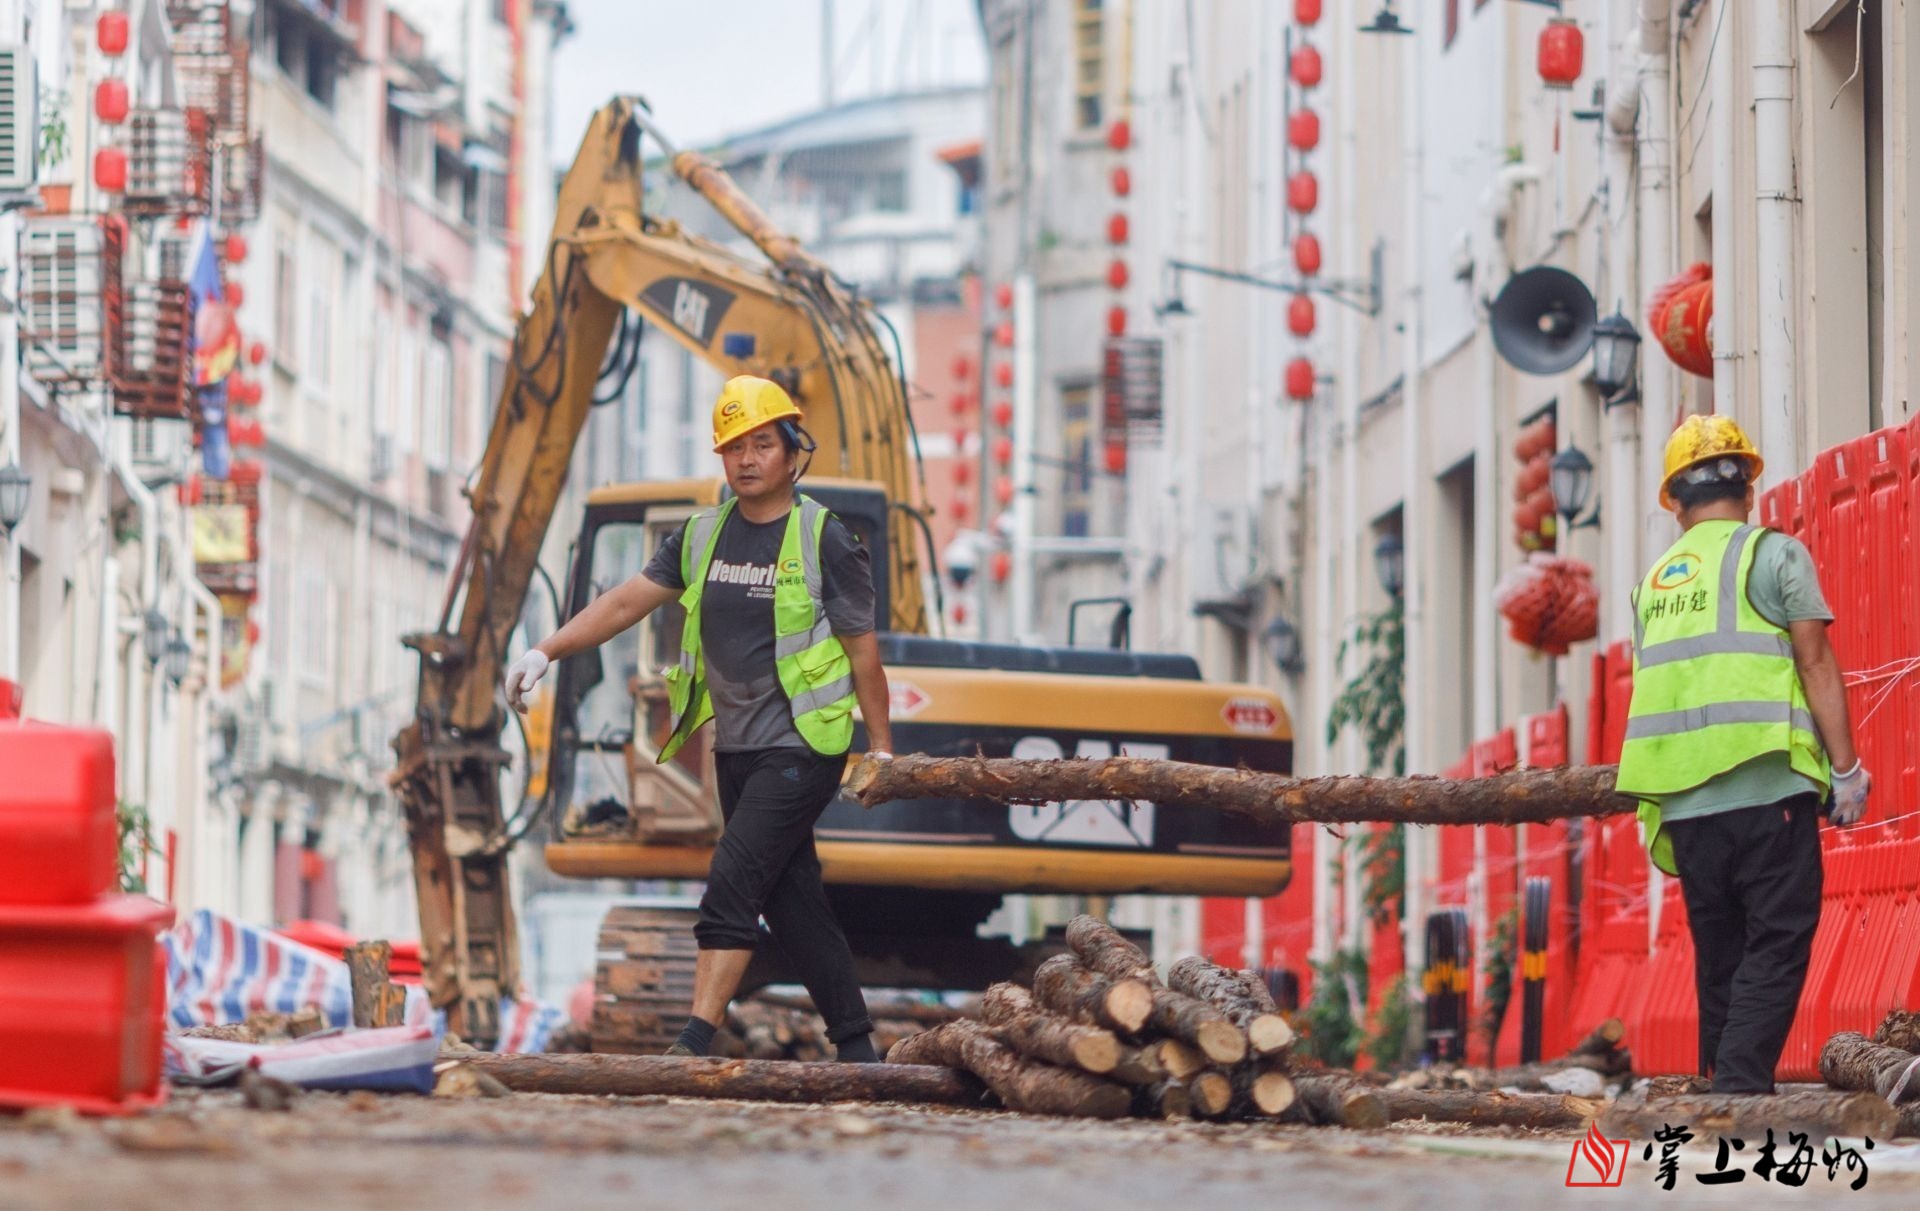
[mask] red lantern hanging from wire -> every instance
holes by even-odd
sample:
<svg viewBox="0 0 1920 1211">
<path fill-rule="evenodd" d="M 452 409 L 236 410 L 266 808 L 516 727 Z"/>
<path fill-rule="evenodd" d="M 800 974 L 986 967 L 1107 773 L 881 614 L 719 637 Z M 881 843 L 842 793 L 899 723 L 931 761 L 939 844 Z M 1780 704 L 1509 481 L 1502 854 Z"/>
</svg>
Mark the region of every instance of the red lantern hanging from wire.
<svg viewBox="0 0 1920 1211">
<path fill-rule="evenodd" d="M 1124 260 L 1116 259 L 1110 263 L 1107 273 L 1107 281 L 1110 287 L 1116 290 L 1124 289 L 1127 285 L 1129 280 L 1129 272 L 1127 264 Z"/>
<path fill-rule="evenodd" d="M 1293 174 L 1288 180 L 1287 187 L 1288 206 L 1295 212 L 1303 215 L 1312 213 L 1317 207 L 1318 199 L 1318 183 L 1316 175 L 1307 169 Z"/>
<path fill-rule="evenodd" d="M 1109 243 L 1115 245 L 1125 245 L 1128 241 L 1130 230 L 1128 218 L 1124 213 L 1115 213 L 1108 219 L 1106 231 Z"/>
<path fill-rule="evenodd" d="M 1289 361 L 1285 371 L 1285 387 L 1288 397 L 1297 402 L 1311 401 L 1315 392 L 1315 372 L 1313 364 L 1309 358 L 1299 357 Z"/>
<path fill-rule="evenodd" d="M 1010 577 L 1012 569 L 1012 558 L 1010 553 L 1006 551 L 996 551 L 990 559 L 989 568 L 990 574 L 996 583 L 1005 583 Z M 1008 498 L 1011 498 L 1011 485 L 1008 481 Z"/>
<path fill-rule="evenodd" d="M 247 241 L 244 236 L 236 232 L 228 235 L 223 242 L 223 259 L 230 264 L 239 264 L 245 261 L 248 254 L 249 248 Z"/>
<path fill-rule="evenodd" d="M 971 482 L 974 468 L 972 462 L 964 458 L 956 458 L 951 465 L 951 474 L 956 485 L 965 486 Z"/>
<path fill-rule="evenodd" d="M 994 329 L 993 338 L 995 345 L 1004 348 L 1012 348 L 1014 341 L 1014 327 L 1010 321 L 1001 321 Z"/>
<path fill-rule="evenodd" d="M 1107 139 L 1109 147 L 1116 151 L 1125 151 L 1131 144 L 1131 131 L 1130 124 L 1125 118 L 1115 120 L 1109 127 Z"/>
<path fill-rule="evenodd" d="M 1116 197 L 1126 197 L 1130 195 L 1131 189 L 1131 178 L 1129 170 L 1125 165 L 1115 166 L 1110 175 L 1110 184 L 1112 191 Z"/>
<path fill-rule="evenodd" d="M 1014 416 L 1013 404 L 1004 398 L 995 402 L 992 411 L 992 418 L 995 425 L 1002 429 L 1010 429 Z"/>
<path fill-rule="evenodd" d="M 966 392 L 956 392 L 950 398 L 950 411 L 956 417 L 965 415 L 971 405 L 971 398 Z"/>
<path fill-rule="evenodd" d="M 249 346 L 247 357 L 250 364 L 258 366 L 264 363 L 267 357 L 267 349 L 263 342 L 255 341 Z"/>
<path fill-rule="evenodd" d="M 127 185 L 128 162 L 126 151 L 116 147 L 106 147 L 96 151 L 93 163 L 93 177 L 95 185 L 103 192 L 113 194 L 123 193 Z"/>
<path fill-rule="evenodd" d="M 1296 237 L 1294 244 L 1294 256 L 1296 269 L 1304 276 L 1315 276 L 1321 271 L 1323 261 L 1321 244 L 1317 237 L 1310 233 L 1303 233 Z"/>
<path fill-rule="evenodd" d="M 1307 153 L 1317 147 L 1321 137 L 1321 124 L 1318 114 L 1310 108 L 1302 108 L 1295 111 L 1288 120 L 1288 142 L 1294 149 Z"/>
<path fill-rule="evenodd" d="M 991 448 L 991 455 L 995 464 L 1004 468 L 1011 465 L 1013 458 L 1013 441 L 1010 437 L 1003 434 L 994 438 Z"/>
<path fill-rule="evenodd" d="M 956 356 L 952 365 L 952 374 L 954 378 L 964 382 L 971 378 L 973 370 L 973 361 L 963 353 Z"/>
<path fill-rule="evenodd" d="M 1014 378 L 1012 363 L 1002 361 L 995 366 L 994 375 L 995 383 L 1003 389 L 1012 387 Z"/>
<path fill-rule="evenodd" d="M 94 98 L 94 111 L 97 118 L 106 125 L 118 125 L 125 121 L 129 113 L 130 105 L 128 85 L 125 81 L 116 77 L 110 77 L 101 81 L 96 87 Z"/>
<path fill-rule="evenodd" d="M 1013 290 L 1011 285 L 1003 282 L 995 286 L 994 300 L 997 307 L 1003 310 L 1009 309 L 1013 304 Z"/>
<path fill-rule="evenodd" d="M 119 11 L 110 11 L 100 14 L 96 24 L 96 43 L 103 54 L 111 58 L 116 58 L 125 53 L 130 43 L 130 20 L 127 13 Z"/>
<path fill-rule="evenodd" d="M 1004 507 L 1012 503 L 1015 493 L 1015 487 L 1011 478 L 1005 475 L 1001 475 L 996 478 L 994 485 L 994 495 L 997 502 Z"/>
<path fill-rule="evenodd" d="M 1311 26 L 1316 24 L 1322 16 L 1322 0 L 1295 0 L 1294 13 L 1294 21 L 1301 26 Z"/>
<path fill-rule="evenodd" d="M 1316 88 L 1323 80 L 1324 64 L 1320 52 L 1309 43 L 1296 49 L 1290 59 L 1290 77 L 1296 85 L 1304 89 Z"/>
<path fill-rule="evenodd" d="M 1108 474 L 1117 476 L 1124 474 L 1127 468 L 1128 448 L 1124 442 L 1111 442 L 1104 443 L 1104 466 Z"/>
<path fill-rule="evenodd" d="M 1107 332 L 1113 336 L 1121 336 L 1125 334 L 1127 326 L 1127 313 L 1124 307 L 1116 305 L 1109 308 L 1107 315 Z"/>
<path fill-rule="evenodd" d="M 1570 89 L 1579 78 L 1583 69 L 1584 37 L 1577 23 L 1568 18 L 1554 18 L 1542 29 L 1537 48 L 1537 67 L 1543 83 L 1549 88 Z"/>
<path fill-rule="evenodd" d="M 1312 298 L 1305 294 L 1297 294 L 1289 302 L 1287 313 L 1288 328 L 1295 336 L 1304 338 L 1312 334 L 1316 325 L 1316 309 Z"/>
</svg>

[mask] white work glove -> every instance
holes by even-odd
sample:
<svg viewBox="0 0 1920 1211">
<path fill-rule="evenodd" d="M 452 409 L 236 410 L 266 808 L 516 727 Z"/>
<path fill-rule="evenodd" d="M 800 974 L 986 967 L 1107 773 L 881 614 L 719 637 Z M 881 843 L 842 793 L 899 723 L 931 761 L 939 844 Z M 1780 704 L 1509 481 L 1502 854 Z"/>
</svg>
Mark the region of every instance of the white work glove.
<svg viewBox="0 0 1920 1211">
<path fill-rule="evenodd" d="M 536 648 L 529 650 L 510 666 L 505 676 L 504 685 L 508 704 L 515 710 L 525 714 L 528 709 L 525 699 L 549 668 L 550 662 L 546 655 Z"/>
<path fill-rule="evenodd" d="M 1865 815 L 1871 784 L 1871 776 L 1857 758 L 1851 770 L 1833 772 L 1831 782 L 1832 795 L 1830 817 L 1835 825 L 1846 827 L 1858 822 Z"/>
<path fill-rule="evenodd" d="M 870 759 L 878 761 L 891 761 L 895 755 L 892 752 L 884 750 L 869 750 L 866 756 Z"/>
</svg>

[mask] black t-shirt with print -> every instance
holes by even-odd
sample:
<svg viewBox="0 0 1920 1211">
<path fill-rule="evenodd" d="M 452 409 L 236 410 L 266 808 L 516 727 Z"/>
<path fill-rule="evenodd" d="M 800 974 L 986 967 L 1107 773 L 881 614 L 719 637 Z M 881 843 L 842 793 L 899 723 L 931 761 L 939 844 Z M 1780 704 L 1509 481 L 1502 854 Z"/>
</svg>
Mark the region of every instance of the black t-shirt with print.
<svg viewBox="0 0 1920 1211">
<path fill-rule="evenodd" d="M 701 606 L 702 650 L 715 716 L 716 752 L 807 746 L 793 726 L 789 701 L 778 679 L 775 661 L 773 586 L 775 568 L 788 523 L 787 516 L 765 523 L 752 523 L 735 508 L 722 527 L 709 568 Z M 821 538 L 822 590 L 825 612 L 835 635 L 855 636 L 874 631 L 875 596 L 868 553 L 839 518 L 828 516 Z M 682 590 L 683 528 L 669 536 L 642 571 L 648 579 L 668 589 Z"/>
</svg>

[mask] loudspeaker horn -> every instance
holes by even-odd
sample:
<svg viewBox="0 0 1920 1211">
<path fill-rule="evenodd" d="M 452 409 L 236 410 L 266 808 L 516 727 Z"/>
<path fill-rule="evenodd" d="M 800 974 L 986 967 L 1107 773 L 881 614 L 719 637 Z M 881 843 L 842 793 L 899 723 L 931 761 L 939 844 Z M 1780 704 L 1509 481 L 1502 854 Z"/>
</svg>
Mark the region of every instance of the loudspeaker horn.
<svg viewBox="0 0 1920 1211">
<path fill-rule="evenodd" d="M 1597 312 L 1592 294 L 1577 276 L 1552 266 L 1537 266 L 1514 275 L 1505 285 L 1490 309 L 1490 328 L 1495 345 L 1504 359 L 1521 371 L 1536 375 L 1552 375 L 1570 369 L 1586 355 L 1592 344 Z"/>
</svg>

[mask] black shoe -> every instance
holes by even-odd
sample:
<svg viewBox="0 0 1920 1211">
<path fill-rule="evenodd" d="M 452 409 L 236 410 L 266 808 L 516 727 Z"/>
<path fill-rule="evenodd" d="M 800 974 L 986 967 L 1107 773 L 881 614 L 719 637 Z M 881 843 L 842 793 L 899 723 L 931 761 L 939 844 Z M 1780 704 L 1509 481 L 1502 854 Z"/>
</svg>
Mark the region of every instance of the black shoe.
<svg viewBox="0 0 1920 1211">
<path fill-rule="evenodd" d="M 663 1056 L 687 1058 L 700 1058 L 692 1049 L 681 1043 L 677 1042 L 670 1046 L 663 1052 Z"/>
</svg>

